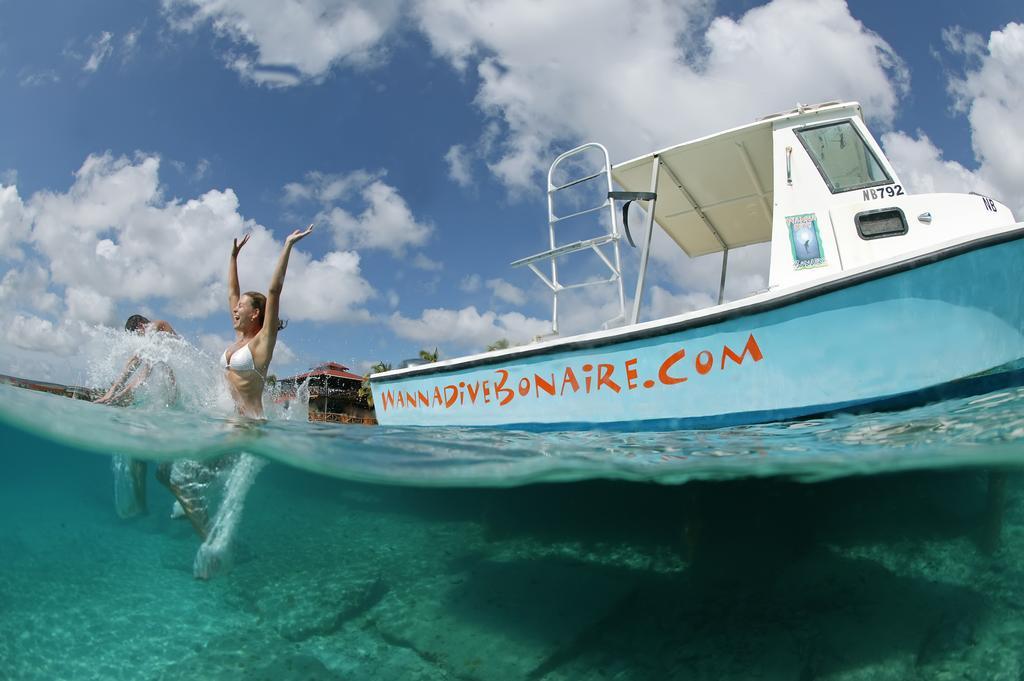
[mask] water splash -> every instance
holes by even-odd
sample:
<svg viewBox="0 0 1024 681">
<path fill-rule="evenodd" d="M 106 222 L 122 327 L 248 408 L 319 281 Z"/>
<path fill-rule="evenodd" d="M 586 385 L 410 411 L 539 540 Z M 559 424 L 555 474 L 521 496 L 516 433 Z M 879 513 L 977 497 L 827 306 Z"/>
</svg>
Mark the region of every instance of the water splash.
<svg viewBox="0 0 1024 681">
<path fill-rule="evenodd" d="M 223 498 L 211 525 L 208 535 L 196 554 L 193 569 L 194 576 L 199 579 L 209 579 L 217 572 L 227 567 L 231 557 L 229 551 L 231 543 L 241 519 L 247 494 L 260 470 L 266 465 L 267 461 L 243 452 L 230 468 L 225 484 Z"/>
<path fill-rule="evenodd" d="M 83 381 L 88 386 L 108 387 L 119 377 L 130 359 L 135 356 L 154 369 L 151 375 L 136 392 L 131 408 L 157 411 L 172 408 L 198 413 L 225 415 L 233 413 L 233 404 L 222 370 L 214 358 L 191 344 L 183 338 L 153 331 L 142 334 L 129 334 L 99 327 L 94 332 L 92 340 L 82 348 L 81 354 L 85 367 Z"/>
<path fill-rule="evenodd" d="M 151 374 L 135 391 L 129 409 L 153 412 L 171 410 L 229 418 L 237 413 L 223 370 L 217 359 L 182 338 L 150 330 L 144 334 L 128 334 L 105 327 L 94 327 L 89 330 L 88 339 L 79 349 L 75 362 L 83 366 L 76 383 L 104 390 L 118 379 L 131 358 L 136 357 L 151 368 Z M 294 394 L 282 392 L 279 384 L 268 385 L 264 394 L 265 417 L 272 420 L 307 420 L 309 393 L 307 379 Z"/>
</svg>

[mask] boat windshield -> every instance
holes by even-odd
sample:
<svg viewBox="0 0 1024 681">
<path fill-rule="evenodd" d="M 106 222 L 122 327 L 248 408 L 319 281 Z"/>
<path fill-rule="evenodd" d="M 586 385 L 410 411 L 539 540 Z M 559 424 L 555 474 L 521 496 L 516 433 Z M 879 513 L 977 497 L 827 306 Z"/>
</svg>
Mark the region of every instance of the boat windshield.
<svg viewBox="0 0 1024 681">
<path fill-rule="evenodd" d="M 799 129 L 796 133 L 817 167 L 832 193 L 839 193 L 879 185 L 891 183 L 891 179 L 850 121 L 839 122 Z"/>
</svg>

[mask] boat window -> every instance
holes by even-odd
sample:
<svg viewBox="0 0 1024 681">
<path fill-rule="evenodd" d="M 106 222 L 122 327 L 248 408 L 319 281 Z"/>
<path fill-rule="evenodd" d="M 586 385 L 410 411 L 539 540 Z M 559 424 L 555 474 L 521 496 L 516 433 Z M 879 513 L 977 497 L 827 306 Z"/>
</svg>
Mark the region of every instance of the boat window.
<svg viewBox="0 0 1024 681">
<path fill-rule="evenodd" d="M 893 182 L 850 120 L 800 129 L 796 133 L 828 185 L 831 193 L 839 193 Z"/>
<path fill-rule="evenodd" d="M 867 211 L 857 214 L 854 218 L 860 238 L 871 239 L 903 235 L 908 232 L 908 227 L 903 213 L 898 207 L 880 210 Z"/>
</svg>

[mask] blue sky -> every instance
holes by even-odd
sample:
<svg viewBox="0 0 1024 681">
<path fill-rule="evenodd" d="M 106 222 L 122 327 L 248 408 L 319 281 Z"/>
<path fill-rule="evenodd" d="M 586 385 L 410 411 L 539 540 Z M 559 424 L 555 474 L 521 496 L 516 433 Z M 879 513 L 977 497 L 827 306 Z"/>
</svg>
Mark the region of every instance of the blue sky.
<svg viewBox="0 0 1024 681">
<path fill-rule="evenodd" d="M 147 0 L 0 3 L 0 322 L 0 372 L 69 381 L 79 377 L 97 326 L 118 326 L 136 310 L 168 320 L 190 341 L 216 355 L 231 337 L 223 281 L 232 235 L 255 232 L 241 259 L 242 288 L 264 290 L 284 234 L 315 220 L 319 229 L 301 244 L 286 281 L 283 314 L 290 319 L 271 369 L 280 376 L 329 359 L 361 370 L 376 360 L 397 361 L 438 346 L 443 357 L 478 351 L 501 337 L 521 343 L 545 329 L 551 298 L 529 271 L 509 269 L 508 262 L 545 248 L 544 172 L 554 155 L 585 140 L 602 141 L 618 161 L 802 104 L 838 98 L 862 101 L 871 125 L 912 191 L 982 191 L 1024 213 L 1024 11 L 1018 2 L 896 3 L 824 0 L 712 2 L 701 0 L 594 0 L 586 3 L 495 0 Z M 717 283 L 717 259 L 688 263 L 667 249 L 654 257 L 645 315 L 656 316 L 706 305 Z M 730 277 L 730 298 L 764 287 L 764 250 L 737 254 Z M 597 293 L 577 298 L 565 323 L 571 332 L 608 316 L 608 300 Z"/>
</svg>

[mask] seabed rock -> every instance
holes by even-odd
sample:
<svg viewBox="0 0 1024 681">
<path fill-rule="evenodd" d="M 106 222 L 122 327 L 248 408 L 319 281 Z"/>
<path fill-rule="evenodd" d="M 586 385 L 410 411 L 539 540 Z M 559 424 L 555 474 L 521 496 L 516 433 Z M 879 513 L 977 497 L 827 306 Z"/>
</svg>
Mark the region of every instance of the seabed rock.
<svg viewBox="0 0 1024 681">
<path fill-rule="evenodd" d="M 244 596 L 252 611 L 287 641 L 301 642 L 315 636 L 327 636 L 335 633 L 346 623 L 364 613 L 378 603 L 388 591 L 388 584 L 380 576 L 346 579 L 344 574 L 329 574 L 319 571 L 293 573 L 290 578 L 264 584 Z"/>
<path fill-rule="evenodd" d="M 410 650 L 459 679 L 538 679 L 574 657 L 580 645 L 631 593 L 633 585 L 627 573 L 580 563 L 541 561 L 503 563 L 483 560 L 462 574 L 447 574 L 402 591 L 390 592 L 370 616 L 385 641 Z"/>
<path fill-rule="evenodd" d="M 180 679 L 217 679 L 221 681 L 243 681 L 288 678 L 284 676 L 267 676 L 258 672 L 281 665 L 296 655 L 293 646 L 259 628 L 235 629 L 221 636 L 212 637 L 204 644 L 197 646 L 194 654 L 164 668 L 155 681 L 176 681 Z M 326 681 L 335 678 L 328 676 L 314 676 L 310 678 Z"/>
</svg>

